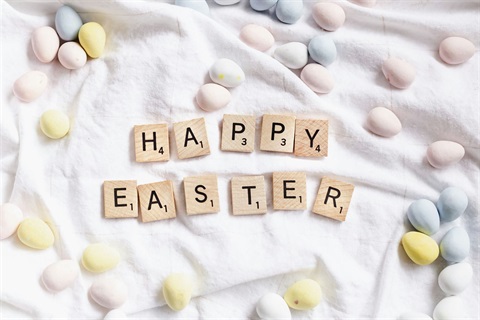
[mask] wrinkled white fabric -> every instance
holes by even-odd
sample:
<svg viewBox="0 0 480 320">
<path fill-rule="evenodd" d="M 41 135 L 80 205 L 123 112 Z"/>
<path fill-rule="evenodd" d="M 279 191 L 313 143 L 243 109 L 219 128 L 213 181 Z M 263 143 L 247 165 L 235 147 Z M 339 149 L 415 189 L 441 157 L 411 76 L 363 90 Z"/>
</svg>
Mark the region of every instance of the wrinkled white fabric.
<svg viewBox="0 0 480 320">
<path fill-rule="evenodd" d="M 68 1 L 86 21 L 97 21 L 106 29 L 107 41 L 104 55 L 76 71 L 65 70 L 57 61 L 45 65 L 36 60 L 30 45 L 30 35 L 35 28 L 52 24 L 59 2 L 2 0 L 1 201 L 16 203 L 26 215 L 43 218 L 56 228 L 55 247 L 41 251 L 28 249 L 14 236 L 1 242 L 1 297 L 4 319 L 102 319 L 107 312 L 88 298 L 88 288 L 97 276 L 84 270 L 73 286 L 57 294 L 47 293 L 38 280 L 45 266 L 60 259 L 80 260 L 84 248 L 91 242 L 106 242 L 120 250 L 123 261 L 108 273 L 123 278 L 129 289 L 129 298 L 123 309 L 134 319 L 256 319 L 255 304 L 264 293 L 273 292 L 283 295 L 288 286 L 307 276 L 320 282 L 324 295 L 322 303 L 312 311 L 291 311 L 295 319 L 391 319 L 408 310 L 430 314 L 444 296 L 437 284 L 437 275 L 448 264 L 441 258 L 430 266 L 417 266 L 410 261 L 399 244 L 403 234 L 412 229 L 405 217 L 410 202 L 423 197 L 435 201 L 446 186 L 460 186 L 467 194 L 470 202 L 465 214 L 433 236 L 438 241 L 453 224 L 465 227 L 471 237 L 471 252 L 467 260 L 475 271 L 472 285 L 460 295 L 471 319 L 479 318 L 479 169 L 480 87 L 478 53 L 465 64 L 450 67 L 440 61 L 437 51 L 440 40 L 453 35 L 469 38 L 479 49 L 480 11 L 478 1 L 380 1 L 375 8 L 366 8 L 341 0 L 347 16 L 346 24 L 333 34 L 320 30 L 311 16 L 312 2 L 306 2 L 302 19 L 294 25 L 281 24 L 271 14 L 254 12 L 245 0 L 226 8 L 209 1 L 212 17 L 159 1 Z M 330 119 L 329 156 L 323 159 L 298 158 L 293 155 L 258 151 L 248 154 L 220 151 L 220 121 L 224 113 L 256 115 L 258 143 L 262 113 L 293 114 L 300 118 Z M 277 41 L 275 46 L 292 41 L 307 43 L 314 35 L 325 34 L 335 40 L 338 50 L 338 59 L 328 68 L 337 84 L 329 95 L 316 95 L 292 72 L 269 55 L 250 48 L 237 39 L 240 29 L 249 22 L 269 27 Z M 144 224 L 135 219 L 103 219 L 102 181 L 131 179 L 146 183 L 173 179 L 178 214 L 176 219 Z M 133 125 L 165 122 L 169 124 L 205 116 L 211 149 L 210 156 L 180 161 L 171 136 L 171 160 L 166 163 L 137 163 L 134 158 Z M 195 93 L 208 79 L 208 68 L 219 58 L 231 58 L 244 69 L 247 81 L 231 91 L 233 100 L 226 108 L 206 114 L 194 104 Z M 233 176 L 264 174 L 267 188 L 268 214 L 256 216 L 231 216 L 229 181 Z M 310 213 L 321 179 L 324 175 L 356 185 L 346 222 L 341 223 Z M 182 178 L 201 174 L 218 174 L 221 213 L 186 217 Z M 292 212 L 272 211 L 271 180 L 273 171 L 306 171 L 308 210 Z M 182 312 L 170 312 L 161 293 L 161 283 L 170 272 L 188 272 L 198 279 L 192 302 Z M 44 71 L 51 81 L 46 92 L 37 100 L 26 105 L 12 95 L 12 84 L 20 75 L 32 69 Z M 386 139 L 371 134 L 363 127 L 369 110 L 382 105 L 397 113 L 404 130 L 394 138 Z M 466 154 L 459 164 L 441 170 L 430 167 L 425 157 L 427 146 L 437 140 L 453 140 L 465 146 Z M 417 79 L 408 90 L 399 90 L 389 86 L 381 72 L 382 62 L 391 55 L 408 60 L 417 70 Z M 39 116 L 50 107 L 65 111 L 72 121 L 71 133 L 62 140 L 48 140 L 39 129 Z"/>
</svg>

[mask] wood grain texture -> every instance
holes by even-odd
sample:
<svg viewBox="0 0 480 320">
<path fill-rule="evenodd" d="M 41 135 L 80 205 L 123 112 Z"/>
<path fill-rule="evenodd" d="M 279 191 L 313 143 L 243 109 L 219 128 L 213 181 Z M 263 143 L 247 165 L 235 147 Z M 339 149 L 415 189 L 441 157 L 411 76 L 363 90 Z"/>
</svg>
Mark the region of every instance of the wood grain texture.
<svg viewBox="0 0 480 320">
<path fill-rule="evenodd" d="M 275 210 L 305 210 L 307 201 L 306 194 L 306 172 L 274 172 L 272 180 L 273 182 L 273 205 Z"/>
<path fill-rule="evenodd" d="M 260 147 L 261 150 L 266 151 L 292 153 L 294 149 L 295 127 L 295 116 L 279 115 L 265 114 L 262 119 L 262 123 Z"/>
<path fill-rule="evenodd" d="M 104 195 L 104 214 L 105 218 L 133 218 L 138 217 L 137 187 L 137 182 L 134 180 L 115 180 L 113 181 L 104 181 L 103 187 Z"/>
<path fill-rule="evenodd" d="M 170 157 L 169 139 L 168 124 L 149 124 L 147 125 L 136 125 L 134 129 L 135 157 L 137 162 L 145 162 L 168 161 Z"/>
<path fill-rule="evenodd" d="M 137 187 L 140 204 L 140 215 L 142 223 L 174 218 L 176 217 L 176 209 L 172 181 L 164 181 L 162 182 L 157 182 L 149 184 L 140 185 Z"/>
<path fill-rule="evenodd" d="M 263 214 L 267 212 L 265 182 L 264 176 L 242 176 L 238 177 L 232 177 L 231 182 L 232 202 L 233 214 L 236 215 Z"/>
<path fill-rule="evenodd" d="M 184 159 L 197 157 L 210 154 L 210 148 L 204 118 L 200 118 L 176 123 L 173 124 L 178 155 L 179 159 Z"/>
<path fill-rule="evenodd" d="M 218 189 L 217 175 L 206 175 L 204 176 L 184 177 L 184 188 L 187 214 L 190 215 L 210 213 L 216 213 L 220 211 L 220 205 Z"/>
<path fill-rule="evenodd" d="M 253 152 L 255 144 L 255 126 L 256 124 L 254 116 L 244 115 L 237 115 L 225 114 L 223 118 L 222 133 L 221 150 L 225 151 L 246 152 Z"/>
<path fill-rule="evenodd" d="M 296 121 L 294 154 L 297 156 L 306 157 L 324 157 L 328 156 L 328 127 L 329 125 L 328 120 L 302 119 L 297 119 Z"/>
<path fill-rule="evenodd" d="M 314 213 L 340 221 L 345 221 L 354 189 L 354 185 L 349 183 L 344 182 L 326 177 L 323 177 L 318 191 L 313 210 Z"/>
</svg>

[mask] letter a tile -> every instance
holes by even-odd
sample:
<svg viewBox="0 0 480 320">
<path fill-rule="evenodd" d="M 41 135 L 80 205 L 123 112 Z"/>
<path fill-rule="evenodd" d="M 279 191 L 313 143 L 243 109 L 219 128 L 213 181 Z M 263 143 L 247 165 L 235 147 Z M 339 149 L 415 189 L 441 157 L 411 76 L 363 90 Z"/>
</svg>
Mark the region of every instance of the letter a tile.
<svg viewBox="0 0 480 320">
<path fill-rule="evenodd" d="M 181 122 L 174 124 L 174 131 L 178 155 L 179 159 L 186 159 L 210 154 L 210 150 L 204 117 Z"/>
<path fill-rule="evenodd" d="M 176 218 L 176 210 L 173 189 L 173 185 L 172 181 L 164 181 L 148 184 L 141 185 L 137 186 L 140 203 L 140 214 L 142 222 L 148 222 L 173 218 Z"/>
</svg>

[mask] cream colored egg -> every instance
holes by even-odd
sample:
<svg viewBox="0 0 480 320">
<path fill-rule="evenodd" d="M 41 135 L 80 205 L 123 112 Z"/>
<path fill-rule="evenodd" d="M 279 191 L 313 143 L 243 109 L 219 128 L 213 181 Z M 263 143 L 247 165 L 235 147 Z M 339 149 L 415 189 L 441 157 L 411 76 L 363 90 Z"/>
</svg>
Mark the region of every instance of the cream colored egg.
<svg viewBox="0 0 480 320">
<path fill-rule="evenodd" d="M 87 60 L 87 55 L 83 48 L 79 44 L 75 42 L 65 42 L 60 48 L 58 52 L 58 57 L 59 61 L 65 68 L 73 70 L 78 69 L 82 67 L 86 64 Z"/>
<path fill-rule="evenodd" d="M 28 247 L 41 250 L 46 249 L 53 245 L 54 241 L 54 235 L 50 227 L 42 220 L 38 218 L 27 218 L 22 221 L 17 230 L 17 235 L 20 241 Z"/>
<path fill-rule="evenodd" d="M 34 53 L 38 60 L 44 63 L 48 63 L 54 60 L 58 50 L 60 41 L 58 36 L 55 30 L 49 26 L 46 26 L 35 29 L 33 33 L 31 39 L 32 48 Z"/>
<path fill-rule="evenodd" d="M 469 60 L 475 53 L 475 48 L 474 44 L 470 41 L 464 38 L 460 37 L 450 37 L 445 39 L 440 43 L 439 50 L 439 54 L 441 58 L 445 63 L 454 65 L 463 63 Z"/>
<path fill-rule="evenodd" d="M 120 260 L 120 255 L 116 249 L 106 244 L 102 243 L 96 243 L 88 246 L 84 251 L 82 257 L 82 263 L 86 270 L 95 273 L 99 273 L 107 271 L 116 267 Z"/>
<path fill-rule="evenodd" d="M 48 137 L 52 139 L 59 139 L 65 136 L 69 132 L 70 128 L 70 122 L 68 116 L 60 110 L 51 109 L 43 113 L 40 120 L 40 127 L 43 133 Z"/>
<path fill-rule="evenodd" d="M 429 146 L 427 150 L 427 160 L 433 167 L 438 168 L 444 168 L 448 166 L 452 165 L 460 161 L 463 157 L 465 153 L 464 147 L 458 143 L 451 141 L 436 141 Z"/>
<path fill-rule="evenodd" d="M 190 301 L 193 289 L 193 283 L 191 277 L 185 274 L 178 273 L 174 273 L 169 275 L 164 281 L 163 286 L 163 294 L 166 301 L 168 305 L 171 309 L 175 311 L 179 311 L 183 309 L 187 306 Z"/>
<path fill-rule="evenodd" d="M 472 280 L 473 274 L 473 270 L 471 265 L 464 262 L 449 265 L 441 271 L 438 277 L 438 282 L 439 286 L 445 294 L 450 295 L 458 295 L 464 291 L 470 284 Z"/>
<path fill-rule="evenodd" d="M 241 29 L 240 34 L 240 39 L 249 46 L 262 52 L 266 51 L 272 47 L 275 41 L 274 37 L 269 30 L 264 27 L 254 24 L 248 24 Z"/>
<path fill-rule="evenodd" d="M 396 115 L 390 110 L 386 108 L 382 107 L 378 107 L 371 110 L 368 115 L 366 125 L 367 129 L 373 133 L 380 136 L 385 137 L 392 137 L 398 134 L 402 129 L 402 125 L 400 121 Z"/>
<path fill-rule="evenodd" d="M 89 290 L 90 296 L 95 302 L 104 307 L 108 309 L 116 309 L 122 306 L 126 301 L 128 297 L 128 289 L 124 282 L 119 279 L 115 277 L 110 276 L 106 276 L 98 279 L 94 281 Z"/>
<path fill-rule="evenodd" d="M 42 281 L 47 289 L 53 292 L 58 292 L 63 290 L 72 285 L 77 278 L 79 274 L 80 270 L 79 271 L 78 263 L 72 260 L 61 260 L 47 266 L 44 270 L 42 274 Z"/>
<path fill-rule="evenodd" d="M 105 31 L 101 25 L 95 22 L 88 22 L 81 27 L 78 34 L 79 41 L 81 45 L 87 54 L 92 58 L 96 58 L 100 57 L 103 53 L 105 47 L 106 39 L 106 35 Z"/>
<path fill-rule="evenodd" d="M 217 84 L 212 83 L 208 83 L 200 87 L 200 88 L 196 96 L 196 100 L 199 107 L 204 110 L 209 112 L 218 110 L 226 106 L 231 100 L 231 95 L 229 91 L 225 88 Z"/>
<path fill-rule="evenodd" d="M 16 232 L 19 225 L 23 219 L 23 213 L 20 208 L 15 205 L 11 203 L 3 203 L 0 208 L 0 240 L 7 238 L 14 234 Z"/>
<path fill-rule="evenodd" d="M 284 298 L 290 308 L 298 310 L 307 310 L 315 308 L 321 301 L 322 293 L 321 287 L 319 285 L 316 281 L 309 279 L 305 279 L 297 282 L 288 288 L 286 294 L 285 292 Z"/>
<path fill-rule="evenodd" d="M 42 72 L 38 71 L 31 71 L 24 74 L 19 78 L 15 82 L 13 86 L 13 92 L 15 96 L 19 99 L 24 102 L 30 102 L 36 99 L 42 95 L 46 88 L 48 83 L 48 79 L 46 75 Z"/>
<path fill-rule="evenodd" d="M 334 81 L 328 70 L 320 64 L 312 63 L 305 66 L 302 70 L 300 77 L 308 87 L 312 90 L 317 93 L 329 93 L 333 89 L 334 85 Z"/>
<path fill-rule="evenodd" d="M 456 296 L 451 296 L 443 299 L 438 303 L 434 309 L 433 314 L 433 320 L 446 320 L 465 319 L 469 318 L 466 313 L 466 308 L 464 303 L 460 297 Z"/>
<path fill-rule="evenodd" d="M 388 59 L 383 63 L 382 70 L 385 77 L 390 84 L 397 88 L 402 89 L 406 89 L 412 84 L 415 79 L 416 75 L 416 71 L 414 67 L 409 63 L 403 60 L 393 57 Z"/>
<path fill-rule="evenodd" d="M 342 7 L 335 3 L 325 2 L 320 2 L 315 4 L 312 8 L 312 16 L 316 23 L 323 29 L 327 31 L 334 31 L 341 27 L 344 23 L 346 18 L 345 12 Z"/>
<path fill-rule="evenodd" d="M 291 69 L 301 69 L 307 64 L 308 60 L 308 50 L 306 45 L 302 43 L 298 42 L 291 42 L 280 46 L 276 48 L 273 57 L 287 67 Z"/>
<path fill-rule="evenodd" d="M 256 306 L 256 310 L 259 317 L 263 320 L 291 320 L 291 314 L 289 308 L 287 304 L 283 298 L 277 294 L 273 293 L 267 293 L 259 300 Z"/>
</svg>

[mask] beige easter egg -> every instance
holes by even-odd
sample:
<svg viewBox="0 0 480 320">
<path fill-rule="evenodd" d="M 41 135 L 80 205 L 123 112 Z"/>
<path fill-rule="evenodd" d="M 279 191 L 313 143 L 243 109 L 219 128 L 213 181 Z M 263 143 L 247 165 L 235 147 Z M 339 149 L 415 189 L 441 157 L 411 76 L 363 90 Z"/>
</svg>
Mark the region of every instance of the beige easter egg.
<svg viewBox="0 0 480 320">
<path fill-rule="evenodd" d="M 60 48 L 58 52 L 58 58 L 63 67 L 67 69 L 73 70 L 78 69 L 82 67 L 86 64 L 87 60 L 87 55 L 83 48 L 79 44 L 75 42 L 65 42 Z"/>
<path fill-rule="evenodd" d="M 450 37 L 445 39 L 440 43 L 439 50 L 439 54 L 442 60 L 448 64 L 454 65 L 463 63 L 469 60 L 475 53 L 475 45 L 470 41 L 464 38 L 460 37 Z"/>
<path fill-rule="evenodd" d="M 42 72 L 38 71 L 31 71 L 24 74 L 16 80 L 13 86 L 13 92 L 15 96 L 19 99 L 24 102 L 30 102 L 36 99 L 42 95 L 46 88 L 48 83 L 48 79 L 46 75 Z"/>
<path fill-rule="evenodd" d="M 305 66 L 302 70 L 300 77 L 308 87 L 312 90 L 317 93 L 329 93 L 333 89 L 334 85 L 334 81 L 328 70 L 320 64 L 312 63 Z"/>
<path fill-rule="evenodd" d="M 416 75 L 416 71 L 414 67 L 409 63 L 403 60 L 393 57 L 384 61 L 382 68 L 383 73 L 388 82 L 395 87 L 401 89 L 406 89 L 412 84 L 415 79 Z"/>
<path fill-rule="evenodd" d="M 44 26 L 36 29 L 33 31 L 31 39 L 31 43 L 33 51 L 38 60 L 44 63 L 48 63 L 54 60 L 58 50 L 60 41 L 58 36 L 56 32 L 53 28 L 48 26 Z"/>
<path fill-rule="evenodd" d="M 392 137 L 398 134 L 402 129 L 402 125 L 400 121 L 396 115 L 390 110 L 386 108 L 382 107 L 378 107 L 371 110 L 368 115 L 367 120 L 366 127 L 373 133 L 380 136 L 385 137 Z"/>
<path fill-rule="evenodd" d="M 458 143 L 451 141 L 436 141 L 429 146 L 427 150 L 427 160 L 433 167 L 438 168 L 444 168 L 458 162 L 462 159 L 465 154 L 465 150 L 463 146 Z"/>
<path fill-rule="evenodd" d="M 346 18 L 345 12 L 342 7 L 335 3 L 325 2 L 320 2 L 315 4 L 312 8 L 312 16 L 316 23 L 323 29 L 327 31 L 334 31 L 341 27 L 344 23 Z"/>
<path fill-rule="evenodd" d="M 274 37 L 269 30 L 264 27 L 254 24 L 248 24 L 241 29 L 240 34 L 240 39 L 249 46 L 262 52 L 266 51 L 272 47 L 275 41 Z"/>
</svg>

